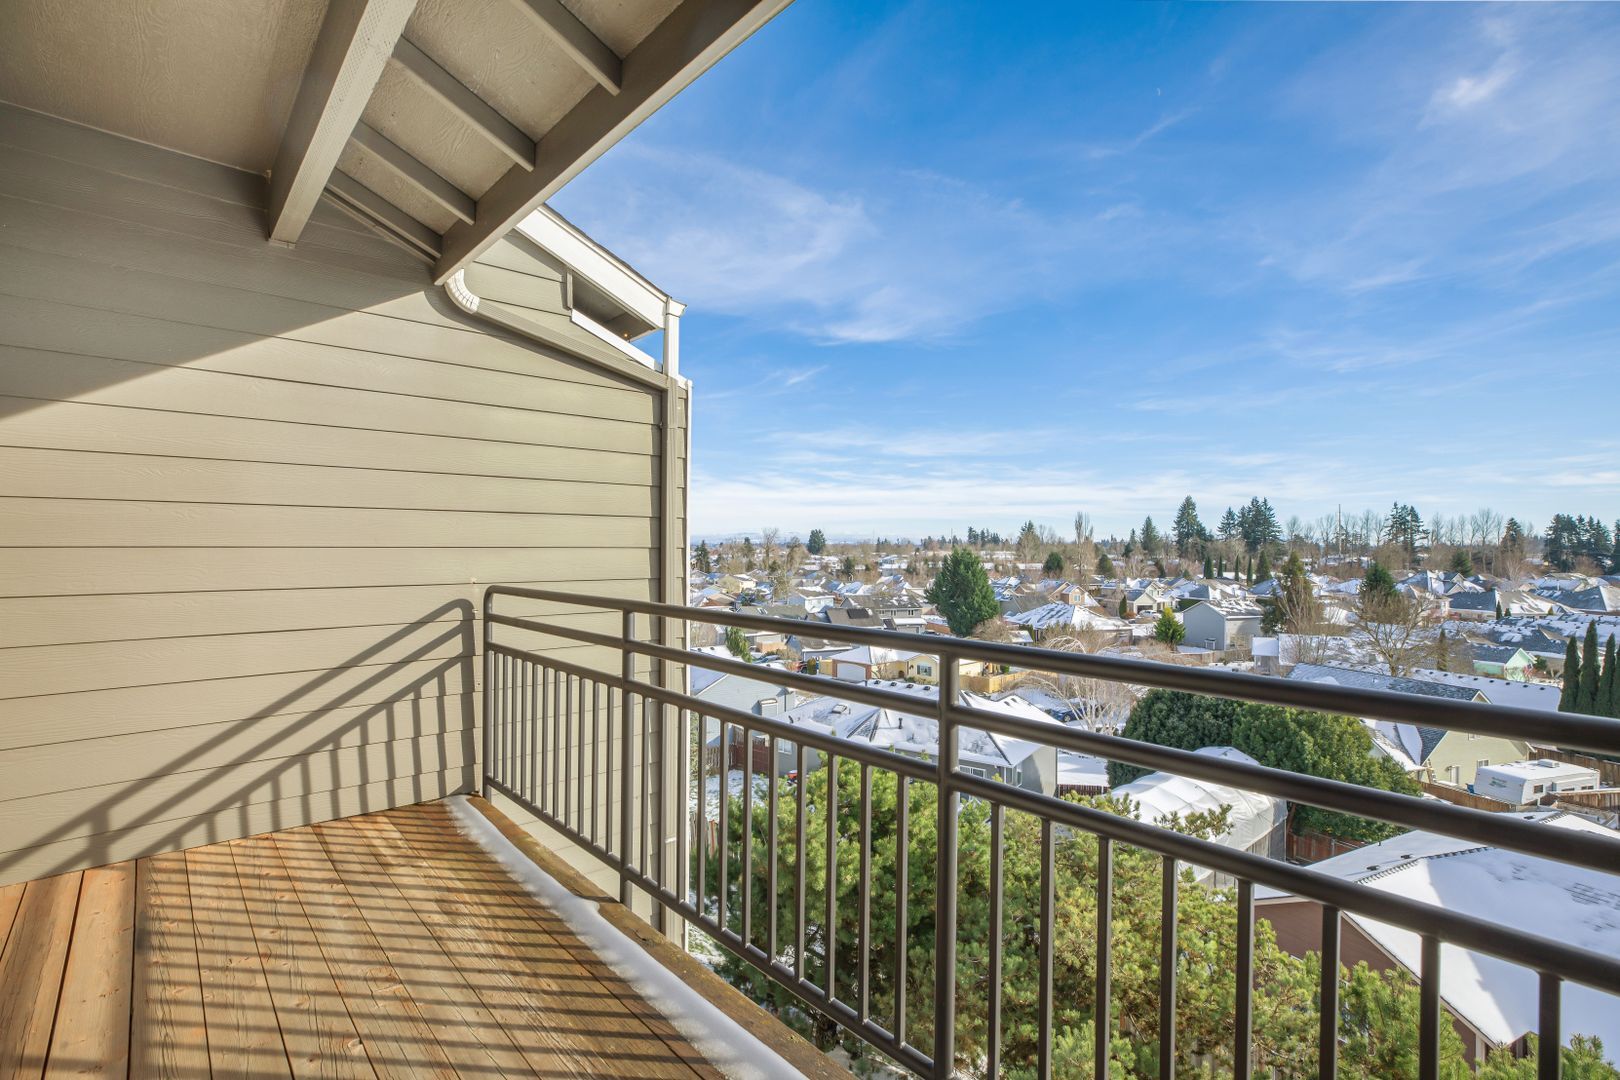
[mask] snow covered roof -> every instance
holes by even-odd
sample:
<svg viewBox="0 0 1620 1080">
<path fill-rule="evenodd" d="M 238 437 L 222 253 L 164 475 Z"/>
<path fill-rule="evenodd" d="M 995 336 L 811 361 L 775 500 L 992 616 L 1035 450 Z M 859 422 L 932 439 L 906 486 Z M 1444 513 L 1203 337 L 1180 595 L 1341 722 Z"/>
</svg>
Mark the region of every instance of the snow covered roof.
<svg viewBox="0 0 1620 1080">
<path fill-rule="evenodd" d="M 1476 689 L 1485 695 L 1488 702 L 1499 705 L 1557 711 L 1562 689 L 1554 684 L 1525 682 L 1472 674 L 1439 671 L 1434 669 L 1413 669 L 1413 677 L 1426 681 Z"/>
<path fill-rule="evenodd" d="M 1032 609 L 1007 616 L 1008 621 L 1035 630 L 1042 630 L 1058 627 L 1119 630 L 1127 626 L 1122 620 L 1099 615 L 1083 607 L 1071 603 L 1053 602 L 1041 605 Z"/>
<path fill-rule="evenodd" d="M 1263 609 L 1257 604 L 1247 599 L 1235 598 L 1201 600 L 1200 605 L 1206 606 L 1219 612 L 1227 619 L 1236 619 L 1259 618 L 1263 613 Z"/>
<path fill-rule="evenodd" d="M 1507 926 L 1519 927 L 1610 957 L 1620 957 L 1620 878 L 1592 870 L 1415 830 L 1311 865 L 1314 871 Z M 1538 1026 L 1538 984 L 1533 971 L 1446 943 L 1442 948 L 1440 994 L 1446 1006 L 1497 1045 L 1509 1044 Z M 1611 1062 L 1620 1048 L 1620 999 L 1573 983 L 1565 983 L 1562 996 L 1563 1032 L 1601 1037 Z M 1346 917 L 1410 972 L 1421 973 L 1421 935 L 1347 911 Z M 1580 817 L 1559 812 L 1537 811 L 1517 815 L 1547 828 L 1572 829 L 1610 837 L 1616 834 Z M 1254 896 L 1262 902 L 1286 899 L 1290 895 L 1260 886 Z M 1616 841 L 1616 865 L 1620 867 L 1620 840 Z"/>
<path fill-rule="evenodd" d="M 872 646 L 857 646 L 832 655 L 828 659 L 834 662 L 840 661 L 870 665 L 901 663 L 920 655 L 927 655 L 914 651 Z"/>
<path fill-rule="evenodd" d="M 1109 788 L 1110 783 L 1107 772 L 1107 761 L 1103 758 L 1066 751 L 1059 751 L 1057 757 L 1057 783 L 1059 787 Z"/>
<path fill-rule="evenodd" d="M 1375 671 L 1335 665 L 1301 663 L 1294 666 L 1288 677 L 1292 679 L 1368 689 L 1387 690 L 1404 693 L 1466 701 L 1474 700 L 1480 691 L 1472 688 L 1391 675 Z"/>
<path fill-rule="evenodd" d="M 831 697 L 815 699 L 785 712 L 780 718 L 787 722 L 806 725 L 841 738 L 864 741 L 881 748 L 911 755 L 936 755 L 939 742 L 938 721 L 932 716 L 843 701 Z M 1045 745 L 963 726 L 959 734 L 959 757 L 964 764 L 999 769 L 1018 765 Z M 1059 724 L 1047 712 L 1014 693 L 993 699 L 962 690 L 958 702 L 967 707 L 1008 714 L 1049 724 Z M 870 680 L 861 685 L 914 696 L 929 704 L 937 698 L 937 687 L 894 680 Z"/>
<path fill-rule="evenodd" d="M 1156 772 L 1114 789 L 1112 794 L 1129 797 L 1136 805 L 1136 815 L 1139 820 L 1157 824 L 1173 814 L 1184 820 L 1191 813 L 1218 811 L 1223 806 L 1230 807 L 1230 829 L 1216 841 L 1238 849 L 1248 848 L 1286 819 L 1287 805 L 1285 800 L 1229 786 L 1170 773 Z M 1258 764 L 1252 757 L 1232 747 L 1204 747 L 1197 754 L 1250 764 Z"/>
</svg>

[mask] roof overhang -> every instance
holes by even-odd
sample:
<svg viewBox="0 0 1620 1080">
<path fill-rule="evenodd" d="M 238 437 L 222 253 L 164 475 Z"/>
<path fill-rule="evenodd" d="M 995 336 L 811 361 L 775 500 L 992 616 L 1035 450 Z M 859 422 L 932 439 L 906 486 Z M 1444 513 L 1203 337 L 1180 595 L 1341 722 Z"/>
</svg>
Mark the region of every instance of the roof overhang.
<svg viewBox="0 0 1620 1080">
<path fill-rule="evenodd" d="M 319 199 L 326 197 L 434 263 L 434 280 L 441 284 L 542 207 L 545 200 L 781 10 L 791 0 L 643 0 L 613 4 L 566 0 L 260 0 L 250 5 L 199 5 L 187 0 L 101 0 L 92 19 L 81 6 L 50 0 L 21 0 L 9 5 L 0 45 L 0 100 L 270 177 L 266 236 L 295 244 Z M 594 259 L 590 282 L 654 325 L 647 296 L 658 291 L 609 257 Z M 570 226 L 542 215 L 535 227 L 554 243 L 568 245 Z"/>
</svg>

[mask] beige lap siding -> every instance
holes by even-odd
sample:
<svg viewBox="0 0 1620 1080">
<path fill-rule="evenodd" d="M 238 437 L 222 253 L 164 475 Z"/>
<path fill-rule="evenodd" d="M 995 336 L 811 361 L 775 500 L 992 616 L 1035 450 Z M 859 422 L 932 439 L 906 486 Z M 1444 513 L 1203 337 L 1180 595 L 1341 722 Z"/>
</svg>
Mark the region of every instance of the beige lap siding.
<svg viewBox="0 0 1620 1080">
<path fill-rule="evenodd" d="M 565 306 L 539 286 L 523 314 L 552 344 L 499 333 L 460 312 L 430 281 L 427 265 L 324 203 L 294 249 L 265 242 L 262 178 L 0 105 L 0 884 L 474 789 L 480 772 L 481 592 L 489 582 L 523 583 L 630 598 L 655 599 L 681 557 L 663 553 L 663 391 L 593 363 L 618 354 L 569 322 Z M 518 301 L 532 253 L 503 242 L 488 257 Z M 549 638 L 558 655 L 617 672 L 617 655 Z M 611 632 L 617 617 L 578 612 L 569 624 Z"/>
</svg>

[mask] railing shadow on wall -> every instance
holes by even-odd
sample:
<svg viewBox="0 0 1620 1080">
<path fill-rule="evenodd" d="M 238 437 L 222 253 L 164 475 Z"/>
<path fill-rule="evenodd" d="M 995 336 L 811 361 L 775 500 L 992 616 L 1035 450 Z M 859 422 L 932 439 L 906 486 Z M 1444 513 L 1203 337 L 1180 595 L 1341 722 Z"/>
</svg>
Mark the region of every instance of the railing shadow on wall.
<svg viewBox="0 0 1620 1080">
<path fill-rule="evenodd" d="M 197 770 L 197 776 L 156 803 L 126 818 L 117 812 L 140 790 L 140 778 L 119 784 L 119 794 L 98 799 L 20 848 L 0 854 L 0 879 L 44 846 L 76 840 L 46 866 L 29 868 L 30 878 L 96 865 L 418 801 L 431 795 L 419 787 L 423 760 L 387 760 L 379 771 L 364 752 L 368 744 L 387 743 L 392 754 L 404 740 L 437 737 L 439 760 L 462 756 L 463 788 L 470 791 L 476 768 L 476 728 L 474 710 L 475 608 L 465 599 L 450 601 L 424 612 L 420 619 L 392 630 L 373 644 L 320 670 L 300 687 L 252 711 L 229 728 L 143 773 L 148 780 Z M 299 743 L 297 734 L 384 687 L 402 671 L 456 643 L 460 649 L 405 685 L 389 688 L 386 699 L 365 707 L 351 719 L 317 739 Z M 357 764 L 334 776 L 323 791 L 311 792 L 310 755 L 339 750 L 355 732 L 368 732 L 355 747 Z M 174 819 L 174 825 L 140 843 L 134 852 L 110 847 L 130 830 Z M 229 790 L 177 818 L 175 810 L 220 784 L 228 773 Z M 278 724 L 270 737 L 255 730 L 259 719 L 302 713 L 292 728 Z M 376 669 L 334 694 L 326 688 L 355 668 Z M 228 748 L 232 765 L 197 769 L 196 764 Z M 358 789 L 358 803 L 336 812 L 340 791 Z M 460 669 L 461 694 L 447 697 L 446 679 Z M 370 785 L 387 781 L 391 789 L 374 799 L 366 792 Z M 268 805 L 268 821 L 254 820 L 254 806 Z M 231 811 L 238 811 L 233 829 L 222 824 Z M 442 710 L 435 722 L 428 722 L 428 709 Z M 384 728 L 374 734 L 366 730 L 379 722 Z"/>
<path fill-rule="evenodd" d="M 1111 946 L 1121 920 L 1141 915 L 1114 908 L 1115 871 L 1138 851 L 1161 863 L 1156 910 L 1178 912 L 1186 868 L 1209 869 L 1234 881 L 1237 944 L 1232 982 L 1231 1068 L 1239 1078 L 1254 1075 L 1256 888 L 1278 890 L 1321 906 L 1315 999 L 1316 1067 L 1322 1076 L 1339 1075 L 1342 929 L 1348 913 L 1412 930 L 1423 941 L 1416 1057 L 1420 1076 L 1439 1076 L 1442 1050 L 1441 947 L 1455 946 L 1522 966 L 1539 987 L 1539 1076 L 1556 1076 L 1560 1067 L 1561 1000 L 1566 981 L 1620 996 L 1620 960 L 1558 940 L 967 772 L 959 766 L 960 740 L 985 734 L 1057 747 L 1612 874 L 1620 867 L 1620 841 L 1472 809 L 972 707 L 958 701 L 958 666 L 973 661 L 1319 711 L 1500 735 L 1529 730 L 1557 744 L 1620 754 L 1620 724 L 1595 718 L 1446 701 L 1228 672 L 853 627 L 819 627 L 817 634 L 845 643 L 908 649 L 940 658 L 940 690 L 935 699 L 772 668 L 771 683 L 935 720 L 938 755 L 904 755 L 818 729 L 719 705 L 634 675 L 637 656 L 757 679 L 761 670 L 743 661 L 660 646 L 637 630 L 667 618 L 791 634 L 804 628 L 792 620 L 494 585 L 485 592 L 484 788 L 512 800 L 619 874 L 622 899 L 637 890 L 704 933 L 761 983 L 786 994 L 813 1018 L 859 1038 L 918 1074 L 944 1077 L 961 1064 L 955 1001 L 972 984 L 987 1000 L 987 1029 L 972 1034 L 985 1056 L 972 1064 L 995 1076 L 1007 1017 L 1002 1000 L 1012 942 L 1029 945 L 1035 978 L 1031 1061 L 1036 1075 L 1051 1076 L 1055 1055 L 1054 998 L 1057 850 L 1081 837 L 1095 848 L 1083 886 L 1095 892 L 1093 1002 L 1114 1004 Z M 1160 959 L 1156 976 L 1157 1017 L 1148 1020 L 1161 1077 L 1178 1067 L 1177 973 L 1188 961 L 1177 939 L 1177 920 L 1156 917 Z M 718 807 L 708 807 L 709 772 L 726 757 L 704 754 L 691 738 L 718 723 L 722 748 L 735 730 L 745 746 L 764 738 L 773 766 L 782 746 L 798 768 L 786 787 L 775 774 L 757 791 L 754 753 L 741 754 L 742 785 L 734 796 L 724 771 L 715 777 Z M 987 832 L 988 922 L 958 926 L 959 826 L 969 805 L 988 814 Z M 617 651 L 625 661 L 616 675 L 503 642 L 507 630 L 545 634 Z M 622 631 L 611 635 L 496 610 L 507 596 L 620 614 Z M 1009 914 L 1001 866 L 1014 832 L 1038 847 L 1038 903 Z M 1106 1075 L 1122 1015 L 1103 1007 L 1086 1026 L 1096 1075 Z M 894 896 L 873 897 L 874 828 L 908 857 L 893 860 Z M 652 771 L 681 796 L 677 821 L 666 821 L 666 799 L 648 799 Z M 901 793 L 874 823 L 874 775 Z M 920 863 L 911 836 L 924 818 L 934 838 Z M 845 836 L 837 807 L 852 798 L 859 820 Z M 683 748 L 660 765 L 645 750 L 660 743 Z M 874 898 L 892 935 L 892 943 L 874 936 Z M 958 944 L 969 947 L 973 972 L 958 968 Z M 881 948 L 888 970 L 875 970 L 870 958 Z M 740 803 L 740 825 L 730 823 L 731 802 Z"/>
</svg>

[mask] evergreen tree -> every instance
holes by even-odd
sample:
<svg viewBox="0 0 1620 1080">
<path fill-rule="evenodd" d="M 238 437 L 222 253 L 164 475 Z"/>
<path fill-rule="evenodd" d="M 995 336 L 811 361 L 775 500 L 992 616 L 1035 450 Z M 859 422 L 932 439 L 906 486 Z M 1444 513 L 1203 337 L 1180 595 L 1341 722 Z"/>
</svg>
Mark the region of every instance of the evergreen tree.
<svg viewBox="0 0 1620 1080">
<path fill-rule="evenodd" d="M 826 539 L 823 530 L 818 528 L 811 530 L 805 549 L 812 555 L 820 555 L 826 548 Z"/>
<path fill-rule="evenodd" d="M 1446 629 L 1442 626 L 1438 633 L 1436 644 L 1436 667 L 1440 672 L 1448 671 L 1448 641 Z"/>
<path fill-rule="evenodd" d="M 856 571 L 855 563 L 851 556 L 846 555 L 842 561 L 841 568 L 841 575 L 847 581 L 853 581 Z"/>
<path fill-rule="evenodd" d="M 752 652 L 744 632 L 740 627 L 733 626 L 726 629 L 724 640 L 727 650 L 736 657 L 746 662 L 752 662 Z"/>
<path fill-rule="evenodd" d="M 1204 558 L 1202 577 L 1206 580 L 1213 578 L 1213 568 L 1210 557 L 1206 554 Z"/>
<path fill-rule="evenodd" d="M 1058 552 L 1054 551 L 1049 553 L 1043 565 L 1043 574 L 1049 578 L 1059 578 L 1064 572 L 1064 557 Z"/>
<path fill-rule="evenodd" d="M 705 574 L 712 573 L 712 558 L 706 541 L 699 541 L 694 553 L 697 570 Z"/>
<path fill-rule="evenodd" d="M 1500 540 L 1499 546 L 1502 551 L 1516 555 L 1523 553 L 1525 538 L 1523 528 L 1515 518 L 1510 517 L 1505 524 Z"/>
<path fill-rule="evenodd" d="M 1162 543 L 1162 538 L 1151 517 L 1147 516 L 1144 521 L 1140 535 L 1141 548 L 1145 556 L 1152 558 L 1160 554 Z"/>
<path fill-rule="evenodd" d="M 1217 533 L 1221 540 L 1230 542 L 1238 537 L 1240 532 L 1239 520 L 1232 508 L 1228 506 L 1218 526 Z"/>
<path fill-rule="evenodd" d="M 751 571 L 755 570 L 754 551 L 753 544 L 750 537 L 745 536 L 742 541 L 741 548 L 745 563 L 745 571 Z"/>
<path fill-rule="evenodd" d="M 1577 702 L 1579 693 L 1580 667 L 1578 647 L 1573 636 L 1567 642 L 1565 663 L 1562 675 L 1562 684 L 1559 711 L 1566 712 L 1578 712 Z"/>
<path fill-rule="evenodd" d="M 1608 717 L 1620 718 L 1620 663 L 1617 663 L 1617 635 L 1611 634 L 1606 644 L 1597 708 L 1593 711 Z"/>
<path fill-rule="evenodd" d="M 1256 578 L 1256 582 L 1262 582 L 1271 578 L 1272 573 L 1268 556 L 1262 551 L 1259 558 L 1259 563 L 1258 574 Z"/>
<path fill-rule="evenodd" d="M 1470 554 L 1465 550 L 1459 550 L 1453 553 L 1450 564 L 1450 570 L 1465 577 L 1473 576 L 1474 568 Z"/>
<path fill-rule="evenodd" d="M 955 548 L 945 562 L 925 595 L 927 600 L 936 606 L 947 621 L 953 635 L 966 638 L 980 625 L 998 614 L 999 609 L 995 595 L 977 554 L 965 548 Z"/>
<path fill-rule="evenodd" d="M 1099 551 L 1097 565 L 1097 573 L 1104 578 L 1109 578 L 1113 576 L 1115 572 L 1114 566 L 1106 551 Z"/>
<path fill-rule="evenodd" d="M 1160 613 L 1154 627 L 1154 636 L 1156 640 L 1169 645 L 1181 644 L 1185 637 L 1185 628 L 1182 623 L 1169 608 L 1164 608 Z"/>
<path fill-rule="evenodd" d="M 1500 620 L 1505 617 L 1503 606 L 1499 600 L 1496 604 L 1495 609 L 1496 618 Z"/>
<path fill-rule="evenodd" d="M 1381 600 L 1391 600 L 1398 595 L 1395 582 L 1389 571 L 1380 565 L 1377 561 L 1373 561 L 1369 566 L 1364 576 L 1360 596 Z"/>
<path fill-rule="evenodd" d="M 1184 498 L 1173 522 L 1173 538 L 1177 555 L 1184 559 L 1191 557 L 1201 544 L 1204 532 L 1193 498 L 1189 495 Z"/>
<path fill-rule="evenodd" d="M 1217 565 L 1216 572 L 1217 578 L 1225 578 L 1224 555 L 1219 560 Z"/>
<path fill-rule="evenodd" d="M 1253 556 L 1251 555 L 1247 558 L 1246 571 L 1246 581 L 1251 587 L 1254 583 L 1254 563 Z"/>
<path fill-rule="evenodd" d="M 1583 645 L 1580 678 L 1574 711 L 1589 714 L 1600 713 L 1599 690 L 1601 672 L 1595 622 L 1589 622 Z"/>
<path fill-rule="evenodd" d="M 1404 548 L 1409 558 L 1414 555 L 1417 545 L 1428 536 L 1421 517 L 1412 505 L 1395 502 L 1392 507 L 1385 529 L 1388 541 Z"/>
<path fill-rule="evenodd" d="M 1122 595 L 1118 605 L 1118 615 L 1122 618 L 1130 618 L 1127 598 Z"/>
</svg>

